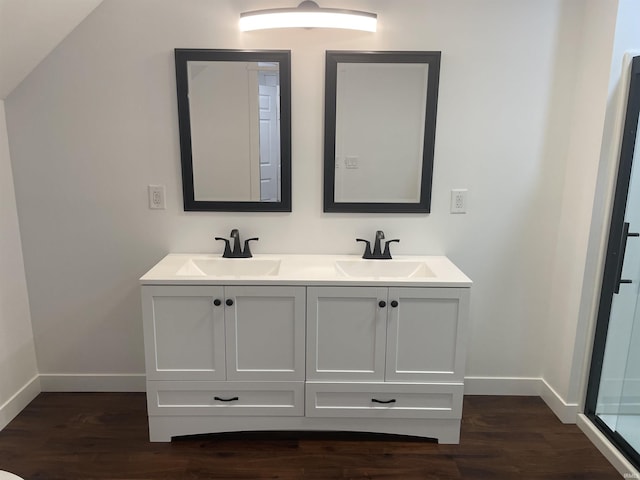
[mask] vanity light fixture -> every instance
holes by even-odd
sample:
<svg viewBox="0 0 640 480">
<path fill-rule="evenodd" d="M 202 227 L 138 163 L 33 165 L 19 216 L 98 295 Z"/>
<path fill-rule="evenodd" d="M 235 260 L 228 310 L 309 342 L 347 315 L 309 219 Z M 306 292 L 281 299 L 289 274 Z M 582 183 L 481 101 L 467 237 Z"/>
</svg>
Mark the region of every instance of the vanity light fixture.
<svg viewBox="0 0 640 480">
<path fill-rule="evenodd" d="M 322 8 L 315 2 L 311 0 L 305 0 L 295 8 L 280 8 L 259 10 L 241 13 L 240 18 L 240 31 L 280 28 L 332 28 L 349 29 L 376 32 L 377 17 L 376 13 L 342 9 Z"/>
</svg>

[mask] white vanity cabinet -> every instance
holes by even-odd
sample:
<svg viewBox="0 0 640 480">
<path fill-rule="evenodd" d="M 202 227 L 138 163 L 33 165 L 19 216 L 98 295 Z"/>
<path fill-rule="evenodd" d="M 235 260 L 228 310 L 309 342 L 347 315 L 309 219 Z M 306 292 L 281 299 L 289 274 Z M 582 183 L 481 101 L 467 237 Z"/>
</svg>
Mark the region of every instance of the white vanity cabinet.
<svg viewBox="0 0 640 480">
<path fill-rule="evenodd" d="M 143 286 L 142 292 L 149 415 L 303 415 L 305 348 L 305 288 L 274 286 Z"/>
<path fill-rule="evenodd" d="M 305 343 L 305 287 L 256 286 L 145 286 L 142 291 L 143 299 L 147 373 L 147 380 L 195 380 L 304 381 Z"/>
<path fill-rule="evenodd" d="M 465 321 L 468 309 L 468 288 L 309 287 L 307 295 L 307 368 L 306 416 L 369 416 L 375 418 L 460 418 L 463 394 Z"/>
<path fill-rule="evenodd" d="M 442 288 L 320 287 L 310 287 L 308 291 L 307 316 L 308 331 L 307 358 L 307 380 L 423 382 L 444 381 L 463 381 L 464 357 L 464 321 L 468 307 L 468 289 Z"/>
<path fill-rule="evenodd" d="M 437 438 L 442 443 L 458 443 L 464 384 L 465 341 L 471 281 L 445 257 L 413 257 L 402 266 L 402 260 L 384 265 L 419 273 L 407 278 L 353 278 L 339 272 L 335 265 L 341 261 L 359 267 L 353 257 L 325 256 L 280 256 L 277 270 L 252 277 L 235 268 L 235 275 L 217 276 L 196 270 L 217 265 L 218 259 L 205 256 L 169 255 L 141 279 L 150 437 L 152 441 L 170 441 L 172 436 L 233 431 L 270 430 L 328 430 L 390 433 Z M 249 270 L 252 259 L 242 265 Z"/>
</svg>

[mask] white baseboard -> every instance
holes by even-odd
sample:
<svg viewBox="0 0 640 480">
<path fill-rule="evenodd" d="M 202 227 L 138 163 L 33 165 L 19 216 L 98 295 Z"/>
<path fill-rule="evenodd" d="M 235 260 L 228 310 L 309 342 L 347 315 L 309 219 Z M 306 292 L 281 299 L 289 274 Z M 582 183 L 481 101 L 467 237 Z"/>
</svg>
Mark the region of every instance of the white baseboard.
<svg viewBox="0 0 640 480">
<path fill-rule="evenodd" d="M 631 464 L 592 423 L 584 414 L 578 414 L 576 424 L 582 431 L 624 478 L 633 479 L 640 479 L 640 471 L 636 470 Z"/>
<path fill-rule="evenodd" d="M 41 387 L 43 392 L 146 392 L 146 376 L 143 374 L 40 374 Z"/>
<path fill-rule="evenodd" d="M 560 420 L 563 423 L 575 424 L 579 413 L 579 405 L 576 403 L 567 403 L 545 380 L 541 378 L 540 392 L 540 396 Z"/>
<path fill-rule="evenodd" d="M 2 405 L 0 405 L 0 430 L 4 429 L 41 391 L 41 386 L 39 376 L 35 375 L 32 379 L 25 384 L 21 389 Z"/>
<path fill-rule="evenodd" d="M 579 404 L 566 403 L 550 385 L 542 378 L 510 377 L 465 377 L 465 395 L 506 395 L 529 396 L 540 396 L 559 419 L 564 423 L 575 423 L 579 408 Z"/>
<path fill-rule="evenodd" d="M 527 396 L 539 396 L 541 378 L 511 377 L 465 377 L 464 395 L 504 395 Z"/>
</svg>

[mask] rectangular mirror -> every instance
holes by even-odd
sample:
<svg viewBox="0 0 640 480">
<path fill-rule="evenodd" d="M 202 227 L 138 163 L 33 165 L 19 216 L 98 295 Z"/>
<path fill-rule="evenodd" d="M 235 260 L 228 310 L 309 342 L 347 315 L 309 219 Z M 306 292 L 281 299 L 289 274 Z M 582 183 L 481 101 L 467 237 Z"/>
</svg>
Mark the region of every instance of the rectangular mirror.
<svg viewBox="0 0 640 480">
<path fill-rule="evenodd" d="M 440 60 L 440 52 L 370 52 L 326 51 L 325 107 L 324 188 L 324 212 L 430 213 L 430 204 Z"/>
<path fill-rule="evenodd" d="M 176 74 L 184 205 L 185 211 L 291 211 L 291 130 L 290 51 L 213 50 L 209 49 L 175 49 Z"/>
</svg>

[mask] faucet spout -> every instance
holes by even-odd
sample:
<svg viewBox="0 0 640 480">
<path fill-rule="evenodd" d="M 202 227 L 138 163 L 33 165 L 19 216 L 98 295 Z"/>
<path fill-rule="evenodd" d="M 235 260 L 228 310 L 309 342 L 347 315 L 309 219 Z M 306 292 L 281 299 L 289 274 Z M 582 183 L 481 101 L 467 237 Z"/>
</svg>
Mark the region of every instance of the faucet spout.
<svg viewBox="0 0 640 480">
<path fill-rule="evenodd" d="M 377 230 L 375 236 L 375 241 L 373 251 L 372 253 L 374 257 L 379 257 L 382 253 L 381 242 L 385 237 L 384 232 L 380 230 Z"/>
<path fill-rule="evenodd" d="M 240 241 L 240 237 L 238 229 L 232 229 L 231 233 L 230 234 L 230 238 L 233 239 L 233 243 L 232 254 L 234 256 L 239 256 L 242 254 L 242 250 Z"/>
</svg>

